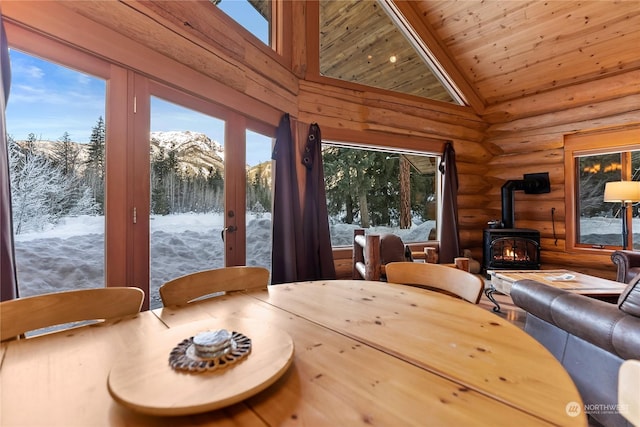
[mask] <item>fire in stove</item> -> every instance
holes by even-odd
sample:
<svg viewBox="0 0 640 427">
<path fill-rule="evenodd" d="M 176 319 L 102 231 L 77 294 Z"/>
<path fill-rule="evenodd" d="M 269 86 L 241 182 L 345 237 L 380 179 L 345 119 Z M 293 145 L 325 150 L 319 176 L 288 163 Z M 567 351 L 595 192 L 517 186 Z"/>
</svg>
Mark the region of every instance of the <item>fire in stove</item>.
<svg viewBox="0 0 640 427">
<path fill-rule="evenodd" d="M 484 232 L 484 246 L 485 264 L 484 266 L 486 270 L 497 269 L 540 269 L 540 234 L 537 230 L 525 229 L 486 229 Z"/>
<path fill-rule="evenodd" d="M 501 253 L 494 253 L 493 259 L 497 261 L 527 262 L 531 260 L 531 258 L 527 252 L 520 249 L 511 247 L 505 246 Z"/>
<path fill-rule="evenodd" d="M 523 191 L 527 194 L 539 194 L 551 192 L 548 173 L 536 173 L 534 174 L 525 174 L 522 180 L 509 180 L 502 187 L 502 220 L 490 221 L 489 228 L 484 230 L 483 239 L 483 266 L 485 270 L 498 269 L 540 269 L 540 232 L 536 230 L 519 228 L 515 228 L 514 191 Z"/>
</svg>

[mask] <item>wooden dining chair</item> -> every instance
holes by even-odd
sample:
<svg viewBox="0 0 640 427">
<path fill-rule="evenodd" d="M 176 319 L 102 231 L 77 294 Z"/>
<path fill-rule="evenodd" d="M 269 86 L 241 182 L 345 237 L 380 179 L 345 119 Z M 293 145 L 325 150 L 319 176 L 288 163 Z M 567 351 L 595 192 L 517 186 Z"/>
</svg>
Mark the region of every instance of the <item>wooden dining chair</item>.
<svg viewBox="0 0 640 427">
<path fill-rule="evenodd" d="M 632 424 L 636 426 L 640 426 L 640 360 L 628 359 L 622 363 L 619 370 L 618 393 L 618 404 L 620 408 L 620 413 Z"/>
<path fill-rule="evenodd" d="M 408 262 L 395 262 L 386 265 L 386 269 L 387 281 L 392 283 L 403 284 L 441 291 L 448 294 L 456 296 L 477 305 L 480 300 L 484 286 L 483 280 L 479 277 L 466 271 L 456 268 L 439 264 Z"/>
<path fill-rule="evenodd" d="M 269 279 L 269 270 L 262 267 L 236 266 L 201 271 L 179 277 L 165 283 L 158 289 L 164 306 L 183 305 L 206 296 L 219 293 L 267 287 Z"/>
<path fill-rule="evenodd" d="M 139 313 L 144 299 L 144 291 L 135 287 L 108 287 L 100 288 L 71 290 L 25 297 L 0 302 L 0 341 L 13 339 L 30 331 L 82 321 L 104 321 Z"/>
</svg>

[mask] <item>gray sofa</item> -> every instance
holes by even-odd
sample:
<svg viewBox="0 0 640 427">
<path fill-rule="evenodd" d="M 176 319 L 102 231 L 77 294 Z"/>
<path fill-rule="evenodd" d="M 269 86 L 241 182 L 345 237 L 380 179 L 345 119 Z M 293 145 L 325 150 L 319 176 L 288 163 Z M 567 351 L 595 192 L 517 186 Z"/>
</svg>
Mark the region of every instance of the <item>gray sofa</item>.
<svg viewBox="0 0 640 427">
<path fill-rule="evenodd" d="M 632 426 L 614 407 L 617 403 L 618 371 L 623 361 L 627 359 L 640 359 L 640 280 L 634 280 L 620 297 L 617 304 L 613 304 L 579 295 L 530 280 L 523 280 L 515 283 L 510 291 L 513 302 L 527 312 L 525 330 L 548 349 L 562 364 L 572 378 L 578 389 L 585 405 L 585 412 L 603 426 Z"/>
</svg>

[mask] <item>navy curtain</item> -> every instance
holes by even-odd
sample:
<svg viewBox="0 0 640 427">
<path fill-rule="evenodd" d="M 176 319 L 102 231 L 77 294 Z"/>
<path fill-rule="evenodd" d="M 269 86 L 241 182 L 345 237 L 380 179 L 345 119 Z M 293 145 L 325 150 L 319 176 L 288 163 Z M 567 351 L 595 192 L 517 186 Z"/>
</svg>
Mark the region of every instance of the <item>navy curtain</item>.
<svg viewBox="0 0 640 427">
<path fill-rule="evenodd" d="M 6 129 L 5 111 L 9 93 L 11 76 L 8 47 L 4 26 L 0 13 L 0 123 L 0 222 L 0 302 L 18 297 L 13 237 L 9 167 L 8 156 L 8 145 Z"/>
<path fill-rule="evenodd" d="M 454 263 L 454 258 L 460 256 L 457 201 L 458 181 L 457 171 L 455 159 L 455 152 L 451 143 L 447 141 L 439 167 L 439 171 L 443 174 L 442 215 L 440 222 L 440 238 L 439 263 Z"/>
<path fill-rule="evenodd" d="M 298 252 L 304 248 L 303 241 L 298 185 L 296 173 L 294 141 L 292 135 L 290 119 L 289 114 L 284 114 L 277 129 L 275 146 L 271 157 L 275 161 L 274 194 L 272 224 L 273 229 L 272 238 L 272 265 L 271 284 L 277 284 L 297 281 L 299 277 Z"/>
<path fill-rule="evenodd" d="M 272 272 L 271 284 L 277 284 L 308 280 L 335 279 L 335 273 L 329 231 L 321 152 L 321 136 L 319 127 L 315 124 L 310 125 L 301 160 L 306 169 L 305 176 L 305 189 L 301 202 L 296 171 L 296 148 L 295 139 L 292 134 L 289 114 L 284 114 L 276 133 L 276 140 L 272 157 L 275 162 L 273 215 Z"/>
<path fill-rule="evenodd" d="M 304 196 L 303 231 L 306 251 L 305 272 L 306 280 L 335 279 L 336 276 L 330 237 L 326 196 L 321 149 L 321 132 L 319 126 L 314 123 L 310 125 L 302 160 L 306 168 L 306 180 Z"/>
</svg>

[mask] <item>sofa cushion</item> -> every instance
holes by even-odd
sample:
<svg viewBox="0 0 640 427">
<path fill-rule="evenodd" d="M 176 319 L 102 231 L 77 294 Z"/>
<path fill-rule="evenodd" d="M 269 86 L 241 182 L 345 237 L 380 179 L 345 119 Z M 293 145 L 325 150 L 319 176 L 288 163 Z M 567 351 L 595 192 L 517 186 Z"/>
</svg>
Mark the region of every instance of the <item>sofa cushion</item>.
<svg viewBox="0 0 640 427">
<path fill-rule="evenodd" d="M 631 280 L 631 281 L 620 296 L 618 300 L 618 305 L 619 309 L 625 312 L 625 313 L 640 317 L 640 275 L 638 275 Z"/>
</svg>

